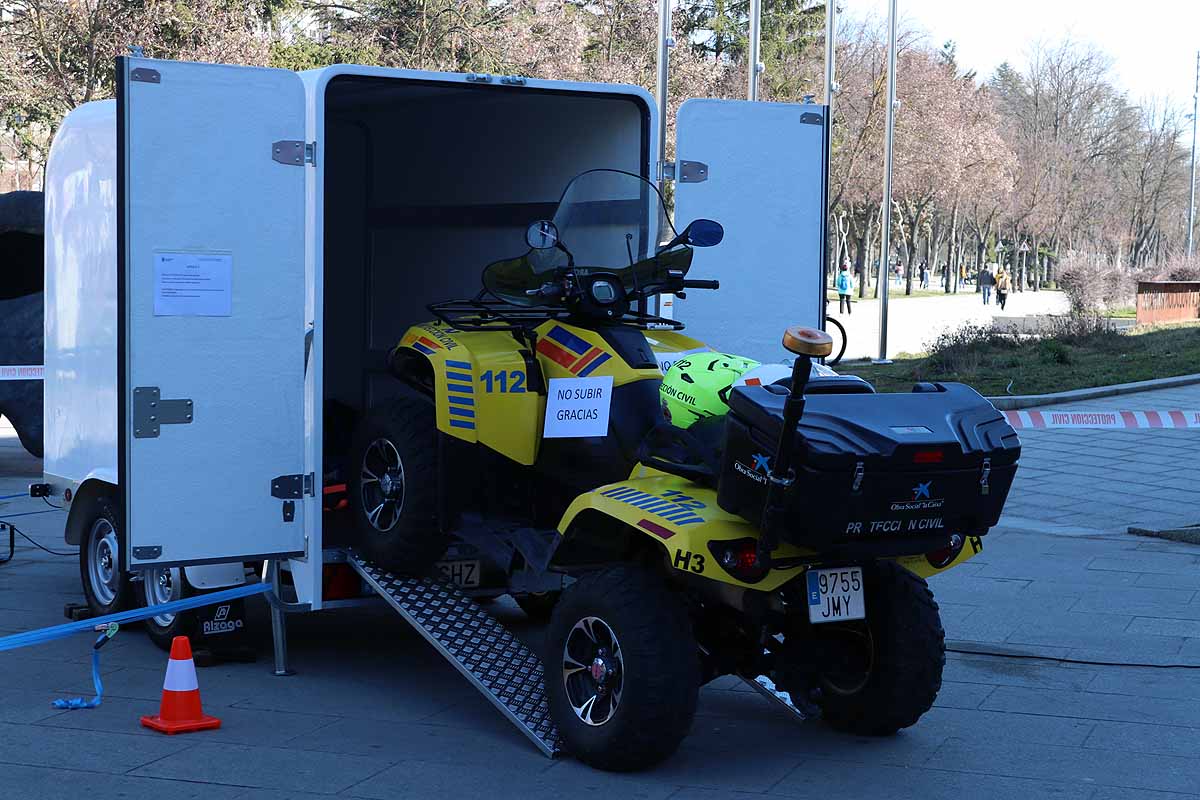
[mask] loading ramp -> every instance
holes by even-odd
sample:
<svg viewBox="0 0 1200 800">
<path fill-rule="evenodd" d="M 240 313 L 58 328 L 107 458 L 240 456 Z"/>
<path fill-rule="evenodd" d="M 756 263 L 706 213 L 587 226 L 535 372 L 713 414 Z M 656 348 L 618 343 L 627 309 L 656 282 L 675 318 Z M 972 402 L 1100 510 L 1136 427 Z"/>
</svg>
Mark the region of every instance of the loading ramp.
<svg viewBox="0 0 1200 800">
<path fill-rule="evenodd" d="M 452 585 L 439 580 L 394 575 L 352 553 L 347 560 L 368 585 L 453 665 L 549 758 L 561 753 L 560 737 L 551 716 L 544 690 L 542 660 L 488 612 Z"/>
</svg>

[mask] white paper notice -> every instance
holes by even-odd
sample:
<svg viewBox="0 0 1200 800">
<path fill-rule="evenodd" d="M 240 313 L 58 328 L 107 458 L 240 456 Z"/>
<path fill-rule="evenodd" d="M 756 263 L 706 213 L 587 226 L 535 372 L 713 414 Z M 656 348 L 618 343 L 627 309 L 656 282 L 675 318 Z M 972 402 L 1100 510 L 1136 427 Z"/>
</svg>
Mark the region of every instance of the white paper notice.
<svg viewBox="0 0 1200 800">
<path fill-rule="evenodd" d="M 232 312 L 232 255 L 203 253 L 170 252 L 155 254 L 154 275 L 154 316 L 230 316 Z"/>
<path fill-rule="evenodd" d="M 550 379 L 549 384 L 543 437 L 548 438 L 607 436 L 613 381 L 612 376 L 582 378 Z"/>
</svg>

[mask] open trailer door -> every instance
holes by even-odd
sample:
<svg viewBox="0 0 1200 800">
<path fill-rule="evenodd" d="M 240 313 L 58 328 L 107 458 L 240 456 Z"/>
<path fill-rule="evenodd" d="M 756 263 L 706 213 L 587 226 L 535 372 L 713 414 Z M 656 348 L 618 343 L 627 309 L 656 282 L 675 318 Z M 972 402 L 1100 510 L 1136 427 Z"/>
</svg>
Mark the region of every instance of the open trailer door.
<svg viewBox="0 0 1200 800">
<path fill-rule="evenodd" d="M 677 116 L 676 223 L 679 227 L 697 218 L 715 219 L 725 227 L 725 238 L 719 246 L 696 250 L 689 277 L 721 280 L 720 291 L 696 291 L 674 302 L 673 316 L 687 324 L 688 332 L 716 349 L 769 362 L 782 361 L 781 335 L 788 325 L 823 326 L 826 195 L 826 106 L 807 104 L 789 104 L 693 98 L 683 103 Z"/>
<path fill-rule="evenodd" d="M 291 71 L 126 58 L 118 59 L 118 236 L 118 296 L 119 472 L 130 567 L 240 560 L 304 552 L 303 495 L 313 490 L 304 469 L 305 275 L 305 98 L 300 78 Z"/>
</svg>

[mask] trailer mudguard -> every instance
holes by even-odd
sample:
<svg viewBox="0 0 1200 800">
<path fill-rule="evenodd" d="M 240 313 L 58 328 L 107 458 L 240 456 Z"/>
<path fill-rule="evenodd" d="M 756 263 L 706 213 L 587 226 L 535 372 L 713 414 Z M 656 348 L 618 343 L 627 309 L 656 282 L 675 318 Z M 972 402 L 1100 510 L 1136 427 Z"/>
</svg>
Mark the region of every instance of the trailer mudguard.
<svg viewBox="0 0 1200 800">
<path fill-rule="evenodd" d="M 467 442 L 478 442 L 523 465 L 531 465 L 535 462 L 541 437 L 545 397 L 530 390 L 526 363 L 519 344 L 508 332 L 460 331 L 439 322 L 414 325 L 405 334 L 389 360 L 394 371 L 412 368 L 396 354 L 418 355 L 431 366 L 437 426 L 441 432 Z"/>
<path fill-rule="evenodd" d="M 764 592 L 774 591 L 804 572 L 806 564 L 770 571 L 760 582 L 748 583 L 737 579 L 719 564 L 709 544 L 759 538 L 757 527 L 741 518 L 723 511 L 716 503 L 716 491 L 679 477 L 639 465 L 628 480 L 599 487 L 576 498 L 557 525 L 560 535 L 566 536 L 577 516 L 590 509 L 624 523 L 664 548 L 672 567 L 723 583 Z M 894 560 L 920 577 L 926 578 L 956 566 L 983 550 L 979 537 L 969 537 L 958 550 L 935 560 L 923 555 L 899 557 Z M 812 564 L 820 561 L 816 553 L 783 542 L 774 553 L 780 559 L 812 557 Z"/>
</svg>

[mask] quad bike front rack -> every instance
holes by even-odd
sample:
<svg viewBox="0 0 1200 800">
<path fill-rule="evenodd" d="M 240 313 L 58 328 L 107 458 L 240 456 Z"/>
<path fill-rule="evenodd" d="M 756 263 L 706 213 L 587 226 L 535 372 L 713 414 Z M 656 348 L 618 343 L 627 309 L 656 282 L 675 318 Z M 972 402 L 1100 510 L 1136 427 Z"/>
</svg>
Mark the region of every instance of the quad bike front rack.
<svg viewBox="0 0 1200 800">
<path fill-rule="evenodd" d="M 553 758 L 561 752 L 560 737 L 550 714 L 543 683 L 543 665 L 540 658 L 484 609 L 452 585 L 435 579 L 396 576 L 351 553 L 347 561 L 366 583 L 440 653 L 547 756 Z"/>
</svg>

